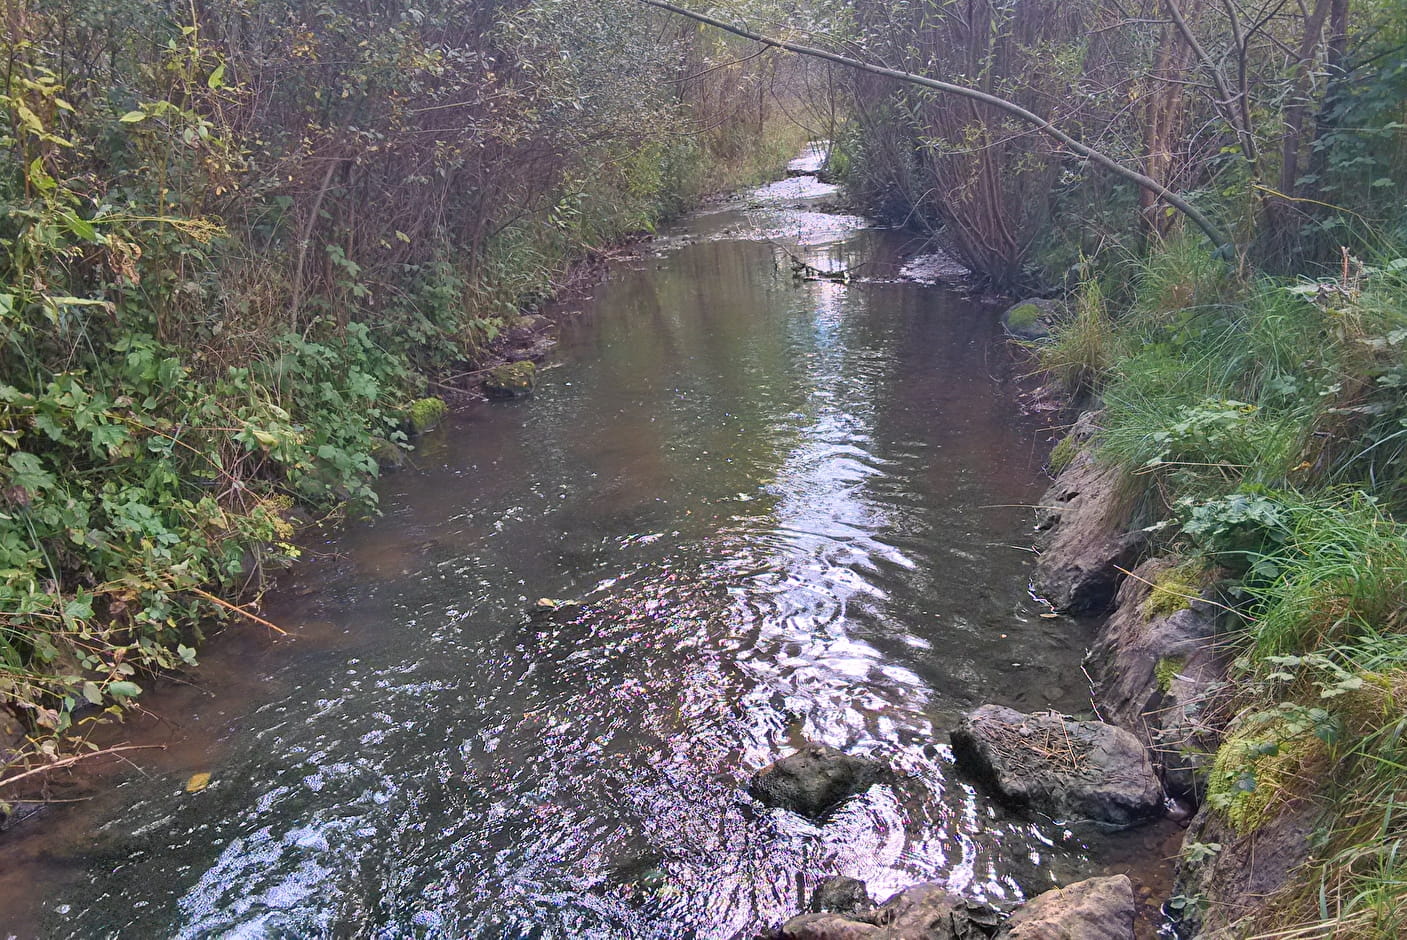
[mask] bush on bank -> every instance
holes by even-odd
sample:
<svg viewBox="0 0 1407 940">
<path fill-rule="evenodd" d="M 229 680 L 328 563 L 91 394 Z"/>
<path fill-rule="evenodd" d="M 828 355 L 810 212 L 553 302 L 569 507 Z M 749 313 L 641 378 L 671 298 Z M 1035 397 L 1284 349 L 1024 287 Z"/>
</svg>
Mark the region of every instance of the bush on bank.
<svg viewBox="0 0 1407 940">
<path fill-rule="evenodd" d="M 570 262 L 685 209 L 707 191 L 776 171 L 799 147 L 802 132 L 778 120 L 777 98 L 795 94 L 787 73 L 767 58 L 713 69 L 740 57 L 722 40 L 675 28 L 637 4 L 612 0 L 440 0 L 428 3 L 272 2 L 189 5 L 69 0 L 6 5 L 0 80 L 0 579 L 0 704 L 27 719 L 32 747 L 54 754 L 55 736 L 133 702 L 150 672 L 194 662 L 202 627 L 258 592 L 268 568 L 294 557 L 292 510 L 373 509 L 376 453 L 428 418 L 424 375 L 468 369 L 510 315 L 550 294 Z"/>
</svg>

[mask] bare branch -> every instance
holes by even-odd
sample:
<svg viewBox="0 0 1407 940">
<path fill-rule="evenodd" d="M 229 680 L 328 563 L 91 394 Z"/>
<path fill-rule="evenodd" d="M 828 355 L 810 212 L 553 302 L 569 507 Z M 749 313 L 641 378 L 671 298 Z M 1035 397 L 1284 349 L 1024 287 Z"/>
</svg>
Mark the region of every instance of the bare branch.
<svg viewBox="0 0 1407 940">
<path fill-rule="evenodd" d="M 971 88 L 908 72 L 875 65 L 820 49 L 769 36 L 660 0 L 636 0 L 641 3 L 677 14 L 735 35 L 801 55 L 818 58 L 848 67 L 946 93 L 990 106 L 1031 124 L 1038 130 L 1061 143 L 1075 153 L 1155 194 L 1193 221 L 1218 248 L 1229 245 L 1231 241 L 1207 216 L 1176 193 L 1150 177 L 1077 140 L 1040 116 L 1008 100 Z"/>
</svg>

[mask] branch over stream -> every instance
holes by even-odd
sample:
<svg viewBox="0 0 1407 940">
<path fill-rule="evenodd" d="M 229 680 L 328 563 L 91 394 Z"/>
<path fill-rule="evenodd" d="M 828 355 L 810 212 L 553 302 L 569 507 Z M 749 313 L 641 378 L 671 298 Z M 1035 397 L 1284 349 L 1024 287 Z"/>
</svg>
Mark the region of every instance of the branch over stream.
<svg viewBox="0 0 1407 940">
<path fill-rule="evenodd" d="M 1015 103 L 979 90 L 900 70 L 883 67 L 821 49 L 765 35 L 662 0 L 637 0 L 643 3 L 766 45 L 802 55 L 821 59 L 863 71 L 981 102 L 1014 116 L 1062 144 L 1075 153 L 1153 193 L 1186 216 L 1201 229 L 1218 249 L 1229 246 L 1232 241 L 1207 216 L 1176 193 L 1154 179 L 1071 137 L 1049 121 Z"/>
</svg>

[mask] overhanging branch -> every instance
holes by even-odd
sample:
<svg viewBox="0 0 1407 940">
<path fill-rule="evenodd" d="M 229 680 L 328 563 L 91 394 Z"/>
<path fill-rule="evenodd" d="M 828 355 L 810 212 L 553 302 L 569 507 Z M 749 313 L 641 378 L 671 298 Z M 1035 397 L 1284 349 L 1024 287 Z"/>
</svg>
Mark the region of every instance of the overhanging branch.
<svg viewBox="0 0 1407 940">
<path fill-rule="evenodd" d="M 1218 248 L 1229 245 L 1231 241 L 1207 216 L 1176 193 L 1154 179 L 1073 138 L 1045 119 L 1013 102 L 975 89 L 904 71 L 883 67 L 821 49 L 765 35 L 676 5 L 665 0 L 636 0 L 641 3 L 676 14 L 750 40 L 805 56 L 817 58 L 859 70 L 984 103 L 1026 122 L 1072 151 L 1110 172 L 1154 193 L 1197 225 Z"/>
</svg>

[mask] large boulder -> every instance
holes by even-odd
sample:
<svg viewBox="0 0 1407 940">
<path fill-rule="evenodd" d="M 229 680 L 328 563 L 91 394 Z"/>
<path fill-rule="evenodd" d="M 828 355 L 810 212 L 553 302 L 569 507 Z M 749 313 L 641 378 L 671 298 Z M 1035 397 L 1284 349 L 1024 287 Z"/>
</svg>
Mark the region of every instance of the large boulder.
<svg viewBox="0 0 1407 940">
<path fill-rule="evenodd" d="M 1170 609 L 1156 597 L 1150 601 L 1154 585 L 1162 585 L 1178 574 L 1172 560 L 1154 559 L 1137 568 L 1119 591 L 1116 610 L 1102 626 L 1086 661 L 1102 713 L 1109 721 L 1132 732 L 1148 746 L 1170 796 L 1196 802 L 1199 779 L 1219 744 L 1217 730 L 1208 723 L 1208 714 L 1226 689 L 1227 648 L 1220 626 L 1221 608 L 1205 596 L 1192 597 L 1181 609 Z M 1184 594 L 1200 592 L 1201 588 L 1177 585 Z"/>
<path fill-rule="evenodd" d="M 749 792 L 766 805 L 784 808 L 813 819 L 819 819 L 845 799 L 862 792 L 885 777 L 887 769 L 884 764 L 872 759 L 849 755 L 827 745 L 809 744 L 796 752 L 769 765 L 756 773 L 749 784 Z"/>
<path fill-rule="evenodd" d="M 1133 492 L 1121 468 L 1098 462 L 1087 448 L 1078 452 L 1042 498 L 1038 525 L 1040 554 L 1033 576 L 1033 588 L 1058 611 L 1078 615 L 1102 614 L 1108 610 L 1126 573 L 1140 562 L 1147 548 L 1147 534 L 1141 530 L 1128 531 L 1133 505 Z"/>
<path fill-rule="evenodd" d="M 536 367 L 532 361 L 525 360 L 506 363 L 491 369 L 483 382 L 484 389 L 492 398 L 519 398 L 531 395 L 536 384 L 537 378 Z"/>
<path fill-rule="evenodd" d="M 1019 907 L 1006 922 L 998 935 L 998 940 L 1133 940 L 1136 905 L 1131 880 L 1125 875 L 1095 878 L 1043 893 Z"/>
<path fill-rule="evenodd" d="M 959 767 L 992 790 L 1001 801 L 1015 808 L 1033 810 L 1064 819 L 1082 818 L 1119 826 L 1131 825 L 1158 815 L 1162 808 L 1162 790 L 1142 742 L 1128 732 L 1103 722 L 1076 721 L 1053 712 L 1029 715 L 998 705 L 984 705 L 969 714 L 950 736 Z"/>
<path fill-rule="evenodd" d="M 963 898 L 948 891 L 940 882 L 918 884 L 898 893 L 876 909 L 858 914 L 820 913 L 804 914 L 787 921 L 778 934 L 784 940 L 986 940 L 995 936 L 1001 925 L 1001 914 L 989 905 Z"/>
</svg>

